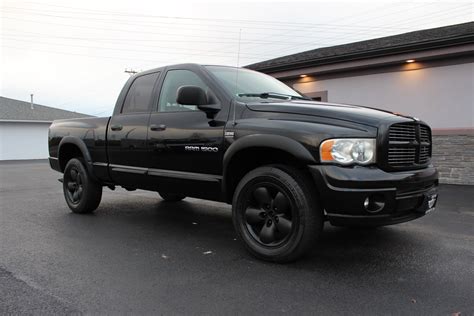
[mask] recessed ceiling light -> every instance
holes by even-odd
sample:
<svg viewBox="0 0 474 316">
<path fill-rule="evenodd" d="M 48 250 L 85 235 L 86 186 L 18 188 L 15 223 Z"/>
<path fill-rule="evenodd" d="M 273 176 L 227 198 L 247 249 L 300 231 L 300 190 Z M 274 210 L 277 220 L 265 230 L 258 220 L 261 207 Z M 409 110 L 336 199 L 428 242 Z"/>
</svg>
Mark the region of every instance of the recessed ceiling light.
<svg viewBox="0 0 474 316">
<path fill-rule="evenodd" d="M 405 61 L 407 62 L 405 63 L 412 63 L 416 61 L 413 59 L 409 59 Z"/>
<path fill-rule="evenodd" d="M 307 77 L 307 75 L 305 74 L 301 74 L 300 77 L 303 78 Z"/>
</svg>

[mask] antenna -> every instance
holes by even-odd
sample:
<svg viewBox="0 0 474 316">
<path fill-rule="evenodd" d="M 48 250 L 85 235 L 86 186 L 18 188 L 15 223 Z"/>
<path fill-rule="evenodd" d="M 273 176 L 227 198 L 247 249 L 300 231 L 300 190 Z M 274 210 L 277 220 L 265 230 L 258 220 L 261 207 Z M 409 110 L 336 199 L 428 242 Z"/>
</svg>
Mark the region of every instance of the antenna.
<svg viewBox="0 0 474 316">
<path fill-rule="evenodd" d="M 236 76 L 235 87 L 236 87 L 235 91 L 237 92 L 237 88 L 239 71 L 240 57 L 241 41 L 241 37 L 242 29 L 239 29 L 238 49 L 237 54 L 237 61 Z M 235 107 L 236 109 L 235 102 L 234 101 L 233 108 L 233 126 L 237 125 L 236 124 L 235 119 Z"/>
<path fill-rule="evenodd" d="M 241 37 L 242 29 L 239 29 L 239 36 L 238 45 L 237 60 L 237 67 L 239 67 L 240 61 L 240 55 L 241 41 Z"/>
</svg>

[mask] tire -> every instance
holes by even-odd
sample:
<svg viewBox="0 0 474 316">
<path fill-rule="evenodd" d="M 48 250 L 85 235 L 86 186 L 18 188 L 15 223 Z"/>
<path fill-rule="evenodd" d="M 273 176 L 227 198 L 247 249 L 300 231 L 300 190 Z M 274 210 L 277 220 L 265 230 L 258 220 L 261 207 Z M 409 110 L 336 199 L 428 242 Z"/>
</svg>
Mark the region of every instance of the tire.
<svg viewBox="0 0 474 316">
<path fill-rule="evenodd" d="M 263 260 L 282 263 L 293 261 L 305 254 L 318 238 L 322 230 L 324 221 L 322 209 L 316 197 L 316 189 L 310 177 L 305 173 L 296 168 L 282 165 L 272 165 L 256 168 L 245 175 L 239 183 L 234 194 L 232 206 L 233 224 L 238 236 L 243 242 L 249 252 L 256 257 Z"/>
<path fill-rule="evenodd" d="M 186 196 L 182 194 L 178 193 L 159 192 L 160 197 L 167 202 L 177 202 L 183 200 Z"/>
<path fill-rule="evenodd" d="M 99 206 L 102 195 L 102 186 L 93 180 L 89 175 L 82 159 L 78 158 L 74 158 L 69 160 L 65 168 L 63 178 L 63 191 L 67 204 L 73 213 L 84 214 L 91 213 Z"/>
</svg>

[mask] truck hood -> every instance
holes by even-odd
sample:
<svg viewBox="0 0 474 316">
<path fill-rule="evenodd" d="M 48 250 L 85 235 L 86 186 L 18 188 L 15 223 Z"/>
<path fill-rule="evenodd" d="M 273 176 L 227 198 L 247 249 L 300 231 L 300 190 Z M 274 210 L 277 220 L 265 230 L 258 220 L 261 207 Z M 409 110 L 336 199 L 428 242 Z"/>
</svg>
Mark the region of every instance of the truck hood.
<svg viewBox="0 0 474 316">
<path fill-rule="evenodd" d="M 295 114 L 314 116 L 323 117 L 340 120 L 343 120 L 375 127 L 379 126 L 381 121 L 387 120 L 392 118 L 401 117 L 412 119 L 414 120 L 414 118 L 391 112 L 367 107 L 352 105 L 330 103 L 294 100 L 293 101 L 259 102 L 251 103 L 247 103 L 247 107 L 252 111 L 265 112 L 273 112 Z"/>
</svg>

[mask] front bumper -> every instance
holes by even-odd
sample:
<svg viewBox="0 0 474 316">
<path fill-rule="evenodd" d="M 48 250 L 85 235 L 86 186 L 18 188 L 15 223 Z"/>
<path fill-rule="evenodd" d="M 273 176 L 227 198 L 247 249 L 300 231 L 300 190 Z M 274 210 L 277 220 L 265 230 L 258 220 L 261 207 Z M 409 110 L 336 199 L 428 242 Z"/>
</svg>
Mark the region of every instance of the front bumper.
<svg viewBox="0 0 474 316">
<path fill-rule="evenodd" d="M 338 226 L 374 226 L 395 224 L 418 218 L 433 210 L 437 200 L 438 174 L 435 168 L 431 165 L 423 169 L 398 172 L 387 172 L 375 167 L 364 167 L 360 166 L 348 167 L 343 167 L 332 165 L 311 165 L 309 169 L 317 185 L 327 217 L 331 224 Z"/>
</svg>

